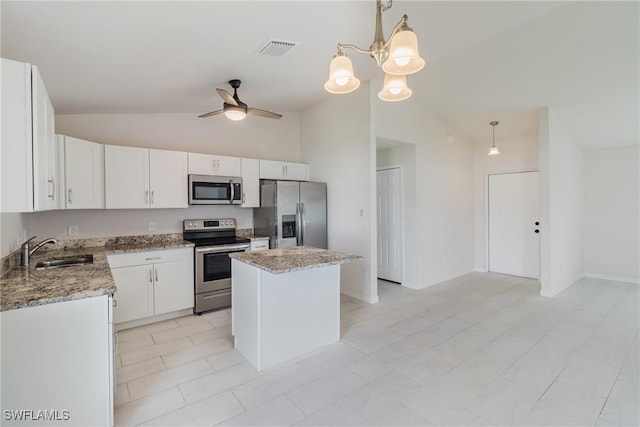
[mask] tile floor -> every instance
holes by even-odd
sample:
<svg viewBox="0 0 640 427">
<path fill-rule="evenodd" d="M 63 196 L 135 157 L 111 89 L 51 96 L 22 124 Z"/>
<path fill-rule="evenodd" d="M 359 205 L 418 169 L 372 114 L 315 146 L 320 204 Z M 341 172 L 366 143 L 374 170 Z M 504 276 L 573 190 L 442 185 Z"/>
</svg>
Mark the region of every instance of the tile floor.
<svg viewBox="0 0 640 427">
<path fill-rule="evenodd" d="M 341 301 L 342 342 L 259 373 L 232 347 L 229 310 L 184 317 L 119 332 L 115 425 L 386 425 L 390 426 L 451 425 L 640 426 L 639 365 L 639 306 L 640 286 L 586 278 L 553 299 L 540 296 L 537 281 L 488 273 L 474 273 L 419 291 L 379 281 L 380 304 L 369 305 L 343 295 Z"/>
</svg>

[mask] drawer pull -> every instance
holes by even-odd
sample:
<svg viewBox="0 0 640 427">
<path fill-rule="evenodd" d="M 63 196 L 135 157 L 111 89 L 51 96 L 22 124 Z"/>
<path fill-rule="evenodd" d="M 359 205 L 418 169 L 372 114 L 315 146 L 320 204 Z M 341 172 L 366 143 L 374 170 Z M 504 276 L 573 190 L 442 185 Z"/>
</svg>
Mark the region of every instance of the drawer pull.
<svg viewBox="0 0 640 427">
<path fill-rule="evenodd" d="M 151 260 L 158 260 L 163 258 L 161 257 L 149 257 L 147 258 L 144 259 L 148 261 Z"/>
</svg>

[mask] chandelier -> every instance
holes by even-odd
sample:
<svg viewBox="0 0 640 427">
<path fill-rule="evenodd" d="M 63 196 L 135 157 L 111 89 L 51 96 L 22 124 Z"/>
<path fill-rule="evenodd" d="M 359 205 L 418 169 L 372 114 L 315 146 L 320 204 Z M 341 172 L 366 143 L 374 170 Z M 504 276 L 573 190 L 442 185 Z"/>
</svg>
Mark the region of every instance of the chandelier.
<svg viewBox="0 0 640 427">
<path fill-rule="evenodd" d="M 382 13 L 392 7 L 393 0 L 389 0 L 385 5 L 381 0 L 376 0 L 376 20 L 375 33 L 373 42 L 368 50 L 363 49 L 351 44 L 337 44 L 337 54 L 331 60 L 329 78 L 323 87 L 332 94 L 345 94 L 356 90 L 360 85 L 360 81 L 354 74 L 351 61 L 343 49 L 352 49 L 360 53 L 367 54 L 372 57 L 385 73 L 383 89 L 377 94 L 380 99 L 386 101 L 401 101 L 411 97 L 412 91 L 407 87 L 406 75 L 416 73 L 424 67 L 425 61 L 419 55 L 417 38 L 414 32 L 407 24 L 408 16 L 404 15 L 396 25 L 387 41 L 384 38 L 382 26 Z"/>
</svg>

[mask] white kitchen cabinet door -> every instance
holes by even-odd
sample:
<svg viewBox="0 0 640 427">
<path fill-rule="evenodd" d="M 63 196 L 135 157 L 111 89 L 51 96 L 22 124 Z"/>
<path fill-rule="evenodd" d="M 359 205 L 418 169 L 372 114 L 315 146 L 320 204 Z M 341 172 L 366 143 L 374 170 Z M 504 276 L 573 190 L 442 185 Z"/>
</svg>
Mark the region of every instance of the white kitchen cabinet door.
<svg viewBox="0 0 640 427">
<path fill-rule="evenodd" d="M 241 158 L 193 153 L 189 153 L 188 156 L 188 174 L 225 176 L 236 177 L 241 176 Z"/>
<path fill-rule="evenodd" d="M 33 171 L 31 97 L 31 65 L 2 58 L 0 75 L 2 92 L 1 101 L 1 116 L 2 154 L 0 158 L 1 188 L 1 212 L 29 212 L 33 210 Z"/>
<path fill-rule="evenodd" d="M 105 145 L 105 205 L 106 209 L 129 208 L 147 208 L 149 204 L 149 149 L 121 146 Z"/>
<path fill-rule="evenodd" d="M 139 265 L 137 266 L 115 268 L 111 270 L 117 289 L 114 297 L 117 303 L 114 309 L 114 322 L 119 323 L 151 316 L 154 314 L 154 273 L 152 265 Z"/>
<path fill-rule="evenodd" d="M 153 264 L 155 285 L 154 290 L 154 311 L 156 315 L 194 307 L 193 268 L 193 257 L 189 251 L 189 256 L 186 260 Z"/>
<path fill-rule="evenodd" d="M 104 192 L 104 145 L 91 142 L 71 137 L 58 135 L 63 145 L 64 155 L 64 196 L 66 209 L 100 209 L 105 207 Z"/>
<path fill-rule="evenodd" d="M 37 67 L 32 66 L 31 74 L 32 86 L 32 102 L 33 138 L 34 210 L 38 211 L 58 209 L 59 205 L 59 199 L 56 187 L 58 179 L 58 168 L 57 147 L 54 126 L 54 110 Z"/>
<path fill-rule="evenodd" d="M 276 161 L 260 160 L 260 179 L 289 180 L 304 181 L 308 181 L 308 165 L 302 163 L 284 162 Z"/>
<path fill-rule="evenodd" d="M 250 208 L 260 207 L 260 195 L 259 191 L 260 169 L 260 162 L 256 159 L 245 159 L 243 158 L 241 162 L 242 166 L 242 191 L 243 191 L 241 207 Z"/>
<path fill-rule="evenodd" d="M 149 173 L 150 191 L 149 200 L 151 208 L 188 208 L 188 202 L 187 153 L 183 152 L 151 149 L 149 152 Z"/>
<path fill-rule="evenodd" d="M 8 412 L 33 410 L 34 418 L 10 418 L 3 416 L 2 426 L 49 425 L 80 426 L 113 426 L 112 412 L 113 408 L 113 340 L 109 320 L 111 298 L 106 295 L 94 297 L 4 311 L 0 313 L 0 321 L 2 325 L 2 346 L 1 407 Z M 47 421 L 43 418 L 35 418 L 38 411 L 56 412 L 61 419 L 66 412 L 68 419 L 57 421 Z"/>
</svg>

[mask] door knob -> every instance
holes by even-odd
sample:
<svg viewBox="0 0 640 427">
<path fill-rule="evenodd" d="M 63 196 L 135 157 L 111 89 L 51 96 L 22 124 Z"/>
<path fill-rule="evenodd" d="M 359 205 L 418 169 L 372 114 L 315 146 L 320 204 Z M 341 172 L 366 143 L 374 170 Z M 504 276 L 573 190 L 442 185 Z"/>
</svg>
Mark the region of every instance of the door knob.
<svg viewBox="0 0 640 427">
<path fill-rule="evenodd" d="M 536 233 L 539 233 L 539 230 L 537 229 L 533 231 Z"/>
<path fill-rule="evenodd" d="M 535 223 L 536 227 L 537 226 L 540 224 L 537 220 Z"/>
</svg>

